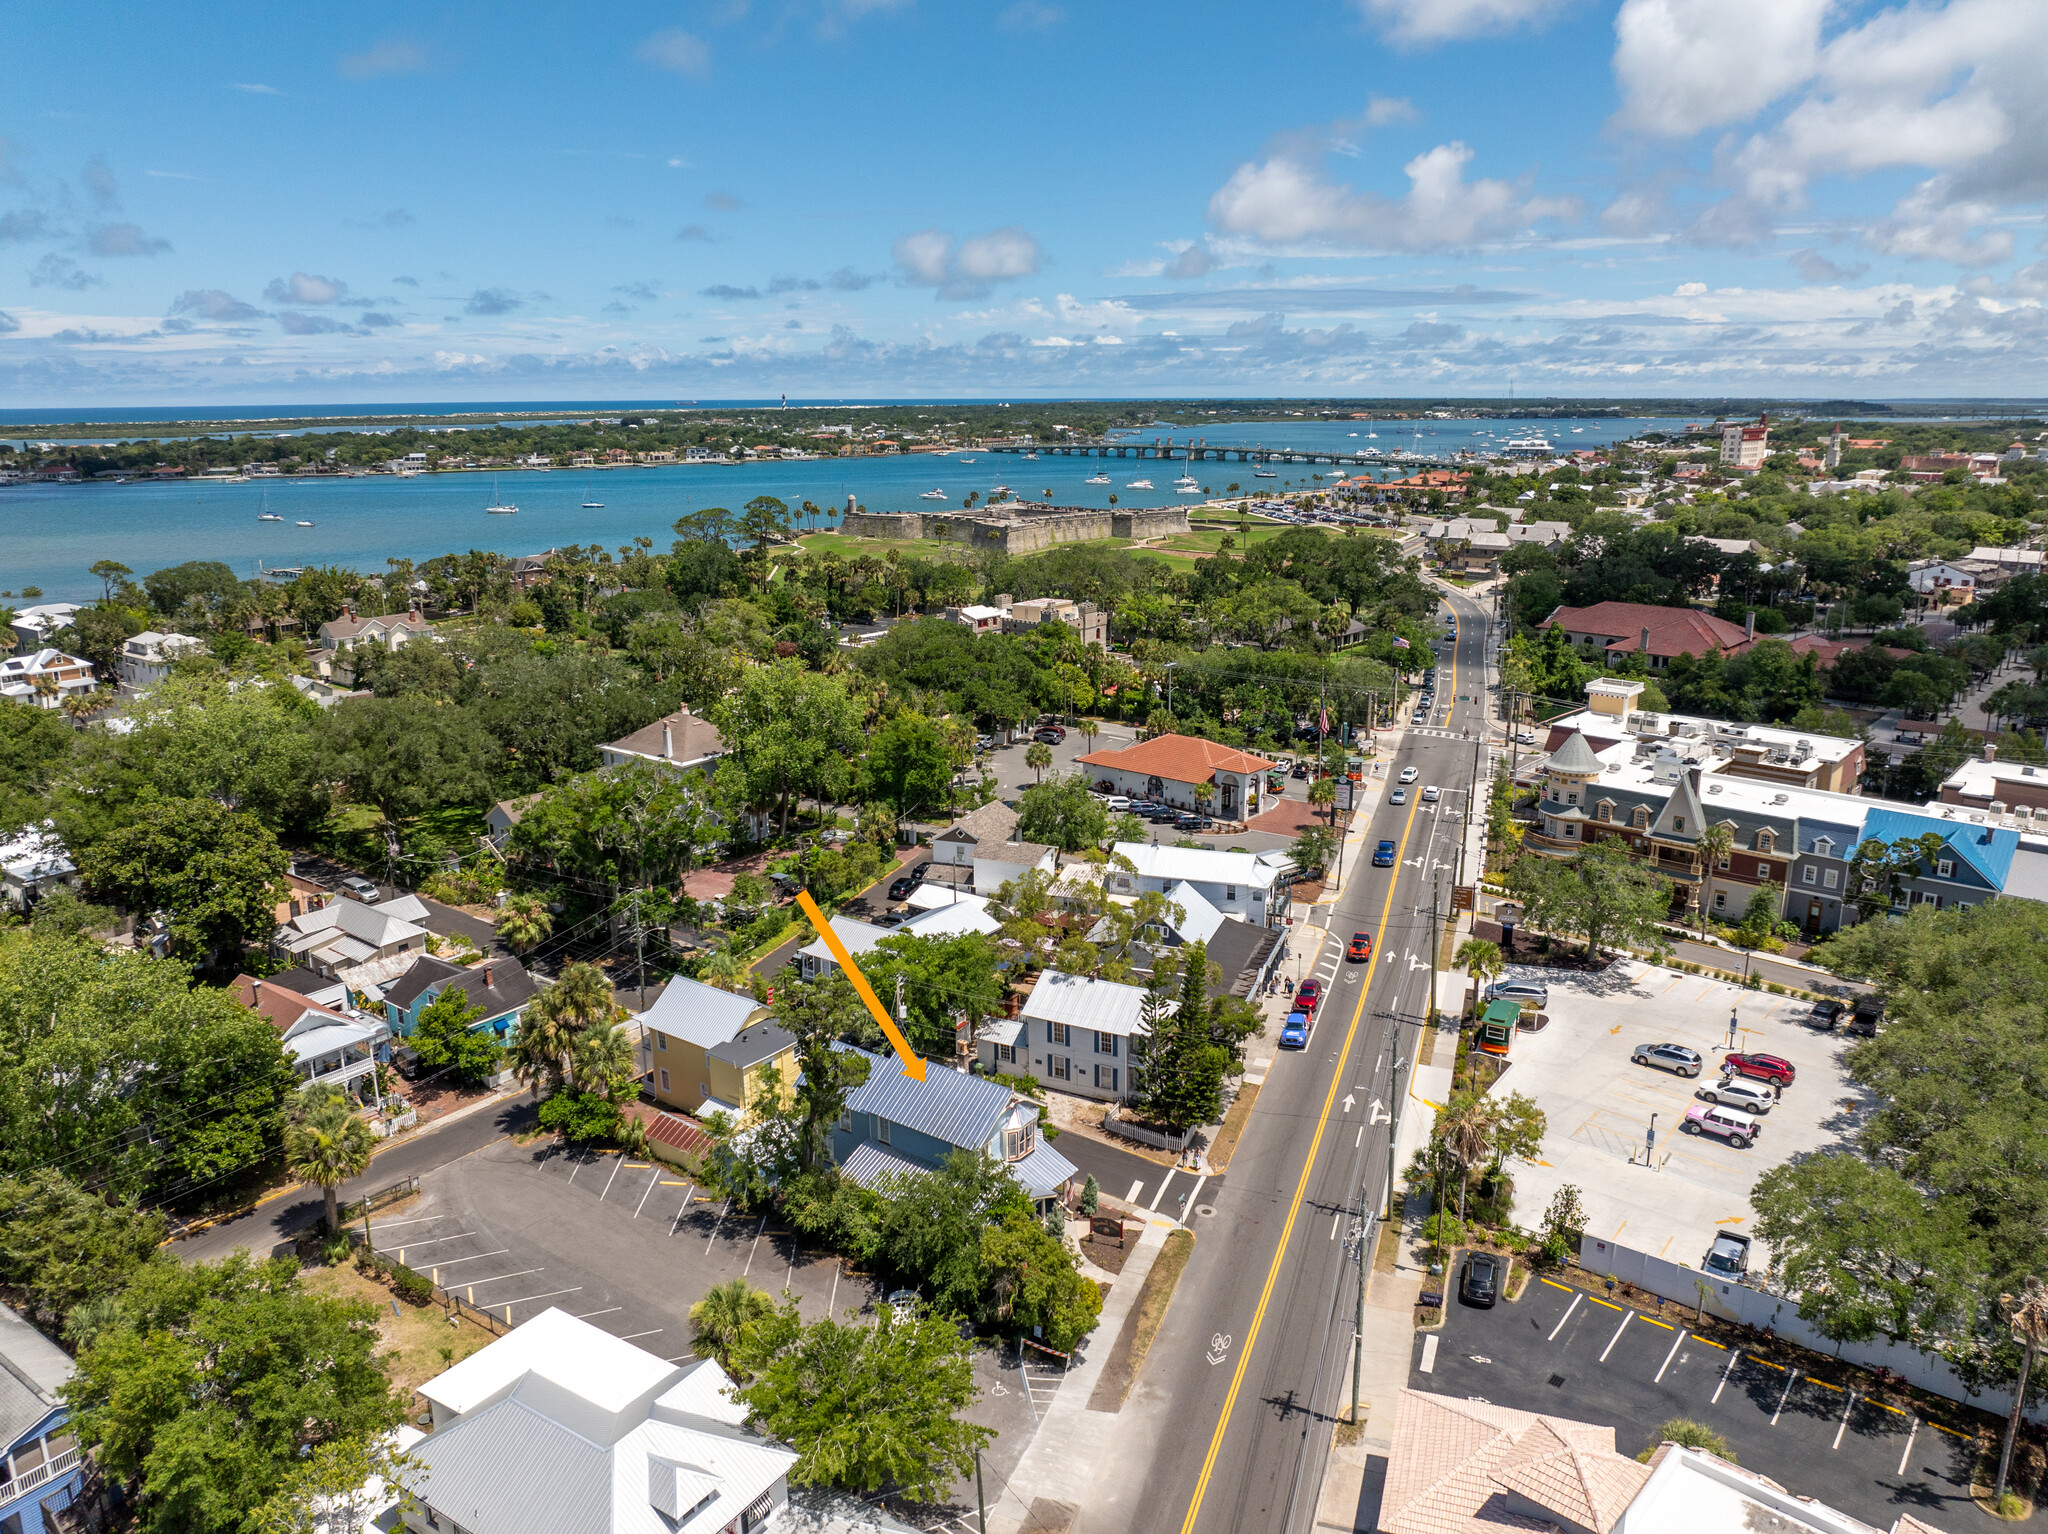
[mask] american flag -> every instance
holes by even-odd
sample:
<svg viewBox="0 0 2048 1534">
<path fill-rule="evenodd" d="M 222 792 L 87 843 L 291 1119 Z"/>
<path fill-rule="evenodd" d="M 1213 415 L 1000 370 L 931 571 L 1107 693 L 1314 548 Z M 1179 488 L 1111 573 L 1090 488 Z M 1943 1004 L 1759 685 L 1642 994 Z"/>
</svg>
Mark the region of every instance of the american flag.
<svg viewBox="0 0 2048 1534">
<path fill-rule="evenodd" d="M 1330 732 L 1330 723 L 1326 706 L 1320 712 L 1319 729 L 1321 734 L 1326 735 Z"/>
<path fill-rule="evenodd" d="M 1403 649 L 1411 648 L 1409 641 L 1402 637 L 1396 636 L 1393 640 L 1393 647 Z"/>
</svg>

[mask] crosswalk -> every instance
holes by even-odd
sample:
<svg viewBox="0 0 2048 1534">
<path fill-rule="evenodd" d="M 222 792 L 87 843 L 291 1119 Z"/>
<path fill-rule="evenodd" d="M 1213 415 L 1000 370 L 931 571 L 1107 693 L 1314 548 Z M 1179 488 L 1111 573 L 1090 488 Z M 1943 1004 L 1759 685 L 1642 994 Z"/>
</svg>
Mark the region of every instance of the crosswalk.
<svg viewBox="0 0 2048 1534">
<path fill-rule="evenodd" d="M 1411 736 L 1421 736 L 1439 738 L 1470 738 L 1461 733 L 1452 731 L 1447 728 L 1412 726 L 1408 732 Z"/>
</svg>

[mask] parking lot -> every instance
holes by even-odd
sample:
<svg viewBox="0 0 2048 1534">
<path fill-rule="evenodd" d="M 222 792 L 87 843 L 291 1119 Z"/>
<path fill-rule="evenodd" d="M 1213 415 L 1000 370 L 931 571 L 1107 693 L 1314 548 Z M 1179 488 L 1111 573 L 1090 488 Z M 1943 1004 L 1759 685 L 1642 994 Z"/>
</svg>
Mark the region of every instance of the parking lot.
<svg viewBox="0 0 2048 1534">
<path fill-rule="evenodd" d="M 690 1306 L 714 1285 L 738 1277 L 774 1294 L 792 1292 L 807 1320 L 862 1311 L 882 1298 L 880 1281 L 757 1217 L 743 1218 L 662 1162 L 558 1149 L 550 1139 L 524 1144 L 504 1138 L 423 1178 L 421 1198 L 373 1227 L 377 1246 L 466 1300 L 516 1325 L 554 1305 L 673 1362 L 691 1354 Z M 981 1398 L 967 1418 L 997 1429 L 998 1440 L 984 1457 L 991 1474 L 1007 1475 L 1027 1445 L 1049 1382 L 1044 1368 L 1023 1364 L 1008 1345 L 984 1345 L 973 1354 Z M 955 1488 L 964 1505 L 972 1505 L 972 1486 Z"/>
<path fill-rule="evenodd" d="M 1840 1067 L 1851 1040 L 1805 1027 L 1809 1003 L 1623 960 L 1592 976 L 1512 965 L 1504 979 L 1537 979 L 1550 985 L 1547 1028 L 1515 1035 L 1509 1070 L 1492 1090 L 1527 1093 L 1545 1112 L 1548 1126 L 1539 1161 L 1515 1166 L 1517 1223 L 1533 1228 L 1560 1184 L 1578 1187 L 1588 1215 L 1587 1233 L 1674 1261 L 1698 1264 L 1718 1231 L 1749 1232 L 1755 1218 L 1748 1193 L 1763 1172 L 1798 1155 L 1847 1144 L 1870 1105 Z M 1745 1150 L 1713 1136 L 1680 1134 L 1679 1126 L 1700 1089 L 1715 1083 L 1728 1042 L 1731 1010 L 1737 1017 L 1736 1049 L 1781 1056 L 1797 1067 L 1797 1079 L 1763 1118 L 1761 1135 Z M 1630 1062 L 1638 1044 L 1684 1044 L 1703 1056 L 1703 1072 L 1695 1080 Z M 1752 1270 L 1764 1265 L 1761 1249 L 1752 1255 Z M 1655 1118 L 1654 1153 L 1646 1138 Z"/>
<path fill-rule="evenodd" d="M 1866 1397 L 1826 1359 L 1780 1348 L 1773 1358 L 1757 1357 L 1548 1279 L 1530 1280 L 1520 1300 L 1480 1311 L 1451 1299 L 1442 1331 L 1418 1333 L 1409 1384 L 1417 1389 L 1616 1427 L 1618 1450 L 1631 1455 L 1650 1445 L 1656 1426 L 1675 1416 L 1700 1422 L 1723 1436 L 1741 1465 L 1883 1529 L 1905 1512 L 1951 1531 L 1976 1526 L 1979 1516 L 1969 1498 L 1971 1424 L 1960 1412 L 1946 1421 Z M 2048 1524 L 2039 1510 L 2026 1526 Z"/>
</svg>

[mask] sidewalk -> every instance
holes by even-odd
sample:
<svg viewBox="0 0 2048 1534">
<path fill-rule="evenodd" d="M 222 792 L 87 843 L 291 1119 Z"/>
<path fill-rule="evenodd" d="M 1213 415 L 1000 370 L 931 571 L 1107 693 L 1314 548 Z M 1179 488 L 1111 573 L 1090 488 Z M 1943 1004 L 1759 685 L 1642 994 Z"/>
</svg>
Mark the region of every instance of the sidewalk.
<svg viewBox="0 0 2048 1534">
<path fill-rule="evenodd" d="M 1121 1411 L 1092 1411 L 1087 1404 L 1158 1255 L 1177 1223 L 1153 1216 L 1110 1291 L 1087 1354 L 1063 1379 L 1017 1467 L 988 1504 L 988 1528 L 996 1534 L 1023 1534 L 1024 1530 L 1067 1529 L 1077 1514 L 1099 1500 L 1105 1478 L 1117 1465 L 1129 1463 L 1128 1445 L 1120 1441 Z"/>
</svg>

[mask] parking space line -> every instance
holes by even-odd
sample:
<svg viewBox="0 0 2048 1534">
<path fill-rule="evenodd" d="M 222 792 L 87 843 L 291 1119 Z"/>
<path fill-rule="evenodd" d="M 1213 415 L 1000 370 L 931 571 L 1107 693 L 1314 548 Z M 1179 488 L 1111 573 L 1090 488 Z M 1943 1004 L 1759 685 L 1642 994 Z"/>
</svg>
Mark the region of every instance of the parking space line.
<svg viewBox="0 0 2048 1534">
<path fill-rule="evenodd" d="M 1688 1333 L 1681 1329 L 1674 1338 L 1672 1345 L 1654 1379 L 1652 1383 L 1659 1383 L 1668 1369 L 1679 1348 L 1686 1339 Z"/>
<path fill-rule="evenodd" d="M 544 1267 L 527 1270 L 518 1270 L 514 1272 L 485 1279 L 465 1281 L 472 1292 L 475 1286 L 504 1280 L 511 1277 L 526 1276 L 539 1272 L 544 1271 Z"/>
<path fill-rule="evenodd" d="M 575 1319 L 588 1319 L 594 1316 L 612 1313 L 622 1310 L 623 1306 L 615 1306 L 579 1315 Z"/>
<path fill-rule="evenodd" d="M 572 1184 L 581 1168 L 590 1159 L 588 1151 L 584 1150 L 577 1157 L 576 1162 L 568 1181 Z"/>
<path fill-rule="evenodd" d="M 1741 1360 L 1743 1354 L 1739 1349 L 1732 1352 L 1728 1363 L 1709 1403 L 1716 1405 L 1734 1369 Z"/>
<path fill-rule="evenodd" d="M 1902 1452 L 1897 1474 L 1903 1476 L 1905 1472 L 1909 1456 L 1920 1425 L 1919 1420 L 1915 1417 L 1907 1440 Z"/>
<path fill-rule="evenodd" d="M 656 1328 L 654 1329 L 634 1334 L 627 1334 L 618 1340 L 634 1340 L 638 1338 L 660 1334 L 663 1328 Z"/>
<path fill-rule="evenodd" d="M 694 1182 L 688 1185 L 685 1197 L 672 1224 L 670 1235 L 673 1236 L 680 1223 L 680 1219 L 687 1213 L 691 1205 L 694 1192 Z"/>
<path fill-rule="evenodd" d="M 402 1252 L 422 1246 L 460 1239 L 477 1234 L 472 1231 L 438 1238 L 406 1238 L 403 1244 L 395 1249 L 401 1254 L 400 1260 L 403 1261 Z M 388 1247 L 384 1250 L 393 1250 Z"/>
<path fill-rule="evenodd" d="M 387 1229 L 417 1223 L 431 1223 L 448 1217 L 436 1215 L 399 1220 L 377 1220 L 375 1224 L 377 1229 Z"/>
<path fill-rule="evenodd" d="M 437 1266 L 453 1266 L 465 1261 L 478 1260 L 499 1255 L 505 1255 L 510 1249 L 499 1249 L 495 1251 L 472 1255 L 454 1259 L 446 1259 L 438 1260 Z"/>
<path fill-rule="evenodd" d="M 1553 1341 L 1575 1311 L 1580 1300 L 1586 1297 L 1580 1294 L 1574 1294 L 1572 1302 L 1545 1341 Z"/>
<path fill-rule="evenodd" d="M 1135 1204 L 1138 1199 L 1144 1185 L 1142 1179 L 1133 1182 L 1124 1202 Z"/>
<path fill-rule="evenodd" d="M 1593 1303 L 1617 1312 L 1621 1311 L 1624 1307 L 1592 1295 L 1584 1296 Z"/>
<path fill-rule="evenodd" d="M 613 1182 L 624 1164 L 623 1156 L 615 1159 L 612 1173 L 607 1179 L 603 1190 L 600 1194 L 601 1201 L 607 1197 Z"/>
<path fill-rule="evenodd" d="M 1544 1277 L 1541 1282 L 1562 1292 L 1571 1293 L 1576 1296 L 1579 1292 L 1569 1286 Z"/>
<path fill-rule="evenodd" d="M 492 1309 L 502 1308 L 508 1312 L 512 1306 L 581 1291 L 582 1285 L 525 1297 L 511 1302 L 492 1302 Z"/>
<path fill-rule="evenodd" d="M 750 1247 L 750 1254 L 742 1276 L 750 1275 L 751 1267 L 766 1225 L 767 1216 L 764 1212 L 754 1240 Z"/>
<path fill-rule="evenodd" d="M 1955 1438 L 1966 1441 L 1970 1441 L 1970 1435 L 1947 1427 L 1937 1422 L 1930 1422 L 1926 1424 L 1941 1432 L 1946 1433 Z"/>
<path fill-rule="evenodd" d="M 1630 1322 L 1634 1319 L 1636 1312 L 1626 1310 L 1623 1314 L 1623 1319 L 1600 1356 L 1599 1361 L 1604 1363 Z"/>
<path fill-rule="evenodd" d="M 713 1230 L 707 1242 L 706 1255 L 710 1254 L 716 1239 L 719 1227 L 730 1206 L 730 1197 L 728 1197 L 722 1206 L 719 1215 L 715 1218 Z"/>
<path fill-rule="evenodd" d="M 655 1176 L 651 1178 L 646 1188 L 643 1192 L 643 1197 L 636 1209 L 633 1217 L 636 1221 L 659 1178 L 658 1171 Z"/>
<path fill-rule="evenodd" d="M 1795 1371 L 1787 1370 L 1787 1384 L 1779 1402 L 1770 1420 L 1770 1425 L 1775 1427 L 1792 1390 L 1799 1377 Z"/>
<path fill-rule="evenodd" d="M 1857 1396 L 1852 1390 L 1848 1395 L 1848 1400 L 1838 1424 L 1838 1429 L 1831 1447 L 1838 1451 L 1850 1413 L 1853 1409 Z"/>
</svg>

